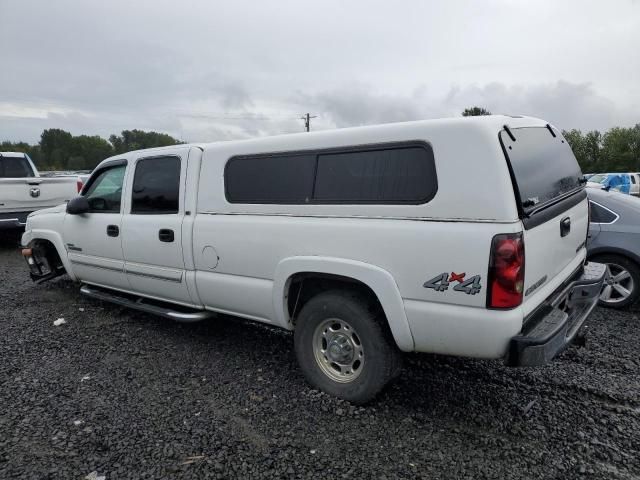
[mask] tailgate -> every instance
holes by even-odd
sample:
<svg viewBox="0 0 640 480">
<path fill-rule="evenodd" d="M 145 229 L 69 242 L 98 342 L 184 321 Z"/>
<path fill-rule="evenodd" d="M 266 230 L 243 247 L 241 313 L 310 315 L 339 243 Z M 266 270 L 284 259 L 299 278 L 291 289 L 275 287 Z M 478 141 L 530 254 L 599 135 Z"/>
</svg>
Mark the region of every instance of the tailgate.
<svg viewBox="0 0 640 480">
<path fill-rule="evenodd" d="M 34 177 L 22 178 L 0 179 L 0 213 L 32 211 L 61 204 L 77 195 L 77 186 L 75 177 L 48 178 Z"/>
<path fill-rule="evenodd" d="M 588 226 L 588 203 L 583 185 L 581 170 L 568 144 L 559 131 L 548 125 L 544 126 L 506 129 L 500 133 L 500 140 L 507 158 L 524 229 L 525 259 L 525 301 L 538 287 L 551 283 L 560 284 L 566 278 L 556 278 L 568 265 L 576 263 L 578 256 L 583 258 Z"/>
<path fill-rule="evenodd" d="M 579 202 L 561 213 L 532 228 L 524 230 L 525 254 L 525 269 L 524 298 L 525 302 L 537 288 L 552 281 L 571 263 L 579 256 L 584 256 L 584 251 L 588 225 L 588 205 L 586 195 L 578 194 L 578 198 Z M 560 284 L 566 278 L 558 278 L 555 283 Z"/>
</svg>

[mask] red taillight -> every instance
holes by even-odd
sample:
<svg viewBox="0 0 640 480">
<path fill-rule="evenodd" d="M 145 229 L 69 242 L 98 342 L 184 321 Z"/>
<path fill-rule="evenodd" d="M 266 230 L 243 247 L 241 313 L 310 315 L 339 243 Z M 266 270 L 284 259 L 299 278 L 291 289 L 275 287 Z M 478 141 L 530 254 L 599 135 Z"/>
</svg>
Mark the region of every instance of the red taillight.
<svg viewBox="0 0 640 480">
<path fill-rule="evenodd" d="M 78 178 L 76 183 L 77 189 L 77 193 L 80 193 L 83 187 L 83 183 L 81 179 L 79 178 Z"/>
<path fill-rule="evenodd" d="M 513 308 L 519 306 L 522 302 L 523 296 L 525 265 L 524 239 L 521 233 L 513 234 L 500 234 L 493 237 L 490 256 L 487 295 L 487 308 Z"/>
</svg>

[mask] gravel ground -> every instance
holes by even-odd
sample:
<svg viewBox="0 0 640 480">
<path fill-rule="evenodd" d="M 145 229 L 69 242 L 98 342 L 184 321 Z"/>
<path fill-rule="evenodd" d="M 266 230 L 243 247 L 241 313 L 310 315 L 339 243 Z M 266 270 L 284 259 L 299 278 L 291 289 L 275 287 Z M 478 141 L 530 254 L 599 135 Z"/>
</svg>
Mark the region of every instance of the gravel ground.
<svg viewBox="0 0 640 480">
<path fill-rule="evenodd" d="M 549 367 L 511 370 L 498 362 L 420 355 L 407 356 L 402 376 L 371 405 L 358 408 L 309 388 L 296 366 L 290 334 L 227 317 L 201 324 L 182 325 L 81 297 L 77 286 L 64 277 L 42 285 L 32 285 L 13 238 L 0 242 L 0 303 L 5 331 L 0 342 L 0 478 L 137 478 L 565 478 L 640 478 L 640 309 L 618 312 L 597 309 L 590 320 L 586 347 L 572 347 Z M 67 324 L 52 326 L 57 318 L 64 318 Z"/>
</svg>

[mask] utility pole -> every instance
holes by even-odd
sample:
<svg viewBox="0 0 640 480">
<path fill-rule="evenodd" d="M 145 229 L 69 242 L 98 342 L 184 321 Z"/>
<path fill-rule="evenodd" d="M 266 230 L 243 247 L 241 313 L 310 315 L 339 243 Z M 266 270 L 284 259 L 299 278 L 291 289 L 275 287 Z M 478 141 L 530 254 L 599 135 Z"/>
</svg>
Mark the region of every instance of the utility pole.
<svg viewBox="0 0 640 480">
<path fill-rule="evenodd" d="M 303 120 L 304 120 L 305 128 L 308 133 L 310 130 L 310 119 L 315 118 L 317 118 L 317 116 L 310 116 L 309 112 L 308 114 L 307 112 L 306 115 L 302 117 L 299 118 Z"/>
</svg>

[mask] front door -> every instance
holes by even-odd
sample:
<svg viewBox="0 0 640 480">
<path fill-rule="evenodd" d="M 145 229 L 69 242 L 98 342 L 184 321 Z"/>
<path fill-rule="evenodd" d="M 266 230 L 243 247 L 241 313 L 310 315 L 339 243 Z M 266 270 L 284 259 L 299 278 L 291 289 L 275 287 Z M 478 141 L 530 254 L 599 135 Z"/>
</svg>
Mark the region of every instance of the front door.
<svg viewBox="0 0 640 480">
<path fill-rule="evenodd" d="M 133 174 L 129 181 L 131 186 L 123 220 L 123 249 L 127 276 L 133 290 L 144 295 L 189 305 L 193 304 L 187 286 L 183 249 L 182 224 L 184 216 L 184 189 L 187 166 L 188 148 L 180 148 L 168 154 L 138 157 L 132 166 Z"/>
<path fill-rule="evenodd" d="M 88 213 L 77 215 L 66 214 L 64 221 L 64 239 L 68 258 L 78 279 L 88 283 L 125 290 L 131 290 L 124 269 L 124 260 L 121 239 L 122 216 L 121 207 L 126 166 L 123 160 L 114 164 L 108 165 L 93 174 L 83 194 L 88 200 L 91 209 Z"/>
</svg>

